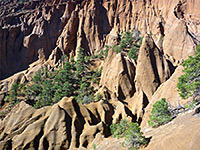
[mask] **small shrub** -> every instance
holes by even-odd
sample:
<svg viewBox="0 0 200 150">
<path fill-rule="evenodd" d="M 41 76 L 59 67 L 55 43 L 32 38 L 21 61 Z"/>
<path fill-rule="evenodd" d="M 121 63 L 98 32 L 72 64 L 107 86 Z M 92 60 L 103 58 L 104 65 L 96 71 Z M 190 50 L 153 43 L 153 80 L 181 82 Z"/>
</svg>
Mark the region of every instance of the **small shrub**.
<svg viewBox="0 0 200 150">
<path fill-rule="evenodd" d="M 143 133 L 139 130 L 141 130 L 138 123 L 131 123 L 126 119 L 122 119 L 119 123 L 116 124 L 112 124 L 110 127 L 112 136 L 115 137 L 120 138 L 125 137 L 125 141 L 123 142 L 123 146 L 129 147 L 127 148 L 129 149 L 134 149 L 134 150 L 141 146 L 147 144 L 147 140 L 146 139 L 143 135 Z"/>
<path fill-rule="evenodd" d="M 18 89 L 19 87 L 17 83 L 14 83 L 11 88 L 11 90 L 9 96 L 10 102 L 16 102 L 17 101 Z"/>
<path fill-rule="evenodd" d="M 128 129 L 129 125 L 129 121 L 126 119 L 121 119 L 121 121 L 117 124 L 112 124 L 110 127 L 112 136 L 115 137 L 120 138 L 124 136 L 124 132 Z"/>
<path fill-rule="evenodd" d="M 117 45 L 114 45 L 113 48 L 116 53 L 120 53 L 122 51 L 122 47 Z"/>
<path fill-rule="evenodd" d="M 137 60 L 138 54 L 138 50 L 139 52 L 138 47 L 137 49 L 134 45 L 133 47 L 131 47 L 128 53 L 128 56 L 133 59 L 136 60 Z"/>
<path fill-rule="evenodd" d="M 170 111 L 168 109 L 168 103 L 167 103 L 165 98 L 160 99 L 162 100 L 156 102 L 153 106 L 151 113 L 151 115 L 149 115 L 150 120 L 148 122 L 149 126 L 156 127 L 168 122 L 172 119 L 170 116 Z"/>
<path fill-rule="evenodd" d="M 108 56 L 108 52 L 111 47 L 112 46 L 105 45 L 104 48 L 105 48 L 104 52 L 105 58 Z"/>
<path fill-rule="evenodd" d="M 122 38 L 120 42 L 121 49 L 124 50 L 127 48 L 131 48 L 133 44 L 134 40 L 133 35 L 133 33 L 129 31 L 125 32 L 125 33 Z"/>
<path fill-rule="evenodd" d="M 95 150 L 99 147 L 95 144 L 92 145 L 92 150 Z"/>
<path fill-rule="evenodd" d="M 95 97 L 96 101 L 97 101 L 101 100 L 103 97 L 103 95 L 99 93 L 97 93 L 96 98 Z"/>
<path fill-rule="evenodd" d="M 197 101 L 198 100 L 193 100 L 193 101 L 185 105 L 184 106 L 185 109 L 188 109 L 192 110 L 196 107 Z"/>
<path fill-rule="evenodd" d="M 146 139 L 143 135 L 143 133 L 139 130 L 141 130 L 138 123 L 132 123 L 129 127 L 125 132 L 124 135 L 125 133 L 125 142 L 124 140 L 123 145 L 129 148 L 130 149 L 134 149 L 132 150 L 139 149 L 137 148 L 141 145 L 143 145 L 147 144 L 147 140 Z"/>
</svg>

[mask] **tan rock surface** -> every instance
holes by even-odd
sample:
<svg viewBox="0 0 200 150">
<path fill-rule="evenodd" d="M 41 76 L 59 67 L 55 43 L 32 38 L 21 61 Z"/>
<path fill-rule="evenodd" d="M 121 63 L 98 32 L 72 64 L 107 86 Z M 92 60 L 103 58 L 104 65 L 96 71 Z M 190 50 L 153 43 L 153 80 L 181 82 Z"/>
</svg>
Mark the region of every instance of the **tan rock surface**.
<svg viewBox="0 0 200 150">
<path fill-rule="evenodd" d="M 127 97 L 126 102 L 128 102 L 130 110 L 132 110 L 133 115 L 137 115 L 137 118 L 140 122 L 144 114 L 144 109 L 152 100 L 152 96 L 156 91 L 159 86 L 163 83 L 171 76 L 173 68 L 173 66 L 170 67 L 166 59 L 160 51 L 155 44 L 153 40 L 150 35 L 145 35 L 144 39 L 139 52 L 136 69 L 135 81 L 134 83 L 136 88 L 136 92 L 134 93 L 133 97 Z"/>
<path fill-rule="evenodd" d="M 130 59 L 126 57 L 121 53 L 116 54 L 113 50 L 114 49 L 110 49 L 107 57 L 103 65 L 102 75 L 101 78 L 100 85 L 104 86 L 105 87 L 113 93 L 116 93 L 116 96 L 123 99 L 123 98 L 128 96 L 132 96 L 135 91 L 134 83 L 135 69 L 134 65 L 131 59 Z"/>
<path fill-rule="evenodd" d="M 167 124 L 155 129 L 150 129 L 146 130 L 145 136 L 152 137 L 149 144 L 145 149 L 150 150 L 159 150 L 157 149 L 163 150 L 167 150 L 171 149 L 176 150 L 198 150 L 199 148 L 199 135 L 198 133 L 200 132 L 199 128 L 200 122 L 200 117 L 195 117 L 192 112 L 187 112 L 187 113 L 179 115 L 177 118 Z"/>
<path fill-rule="evenodd" d="M 138 88 L 142 90 L 144 92 L 148 99 L 151 99 L 151 97 L 161 83 L 165 82 L 170 76 L 171 74 L 169 66 L 166 59 L 165 58 L 155 44 L 152 38 L 148 35 L 146 35 L 143 40 L 143 44 L 141 46 L 138 57 L 136 71 L 136 75 L 135 79 L 136 89 Z"/>
<path fill-rule="evenodd" d="M 181 69 L 179 66 L 172 76 L 173 70 L 170 65 L 169 60 L 176 66 L 189 55 L 193 54 L 196 44 L 200 42 L 200 8 L 199 10 L 200 2 L 196 0 L 149 0 L 145 1 L 113 0 L 108 1 L 86 0 L 81 1 L 53 0 L 48 1 L 47 0 L 29 2 L 23 4 L 1 1 L 0 6 L 0 52 L 0 80 L 0 90 L 3 94 L 10 89 L 13 83 L 17 81 L 24 82 L 31 79 L 35 72 L 45 65 L 49 69 L 58 65 L 59 59 L 64 52 L 69 56 L 75 56 L 79 46 L 85 48 L 85 54 L 90 55 L 95 53 L 102 49 L 105 44 L 112 45 L 117 43 L 119 33 L 137 28 L 144 34 L 147 33 L 152 34 L 152 38 L 149 36 L 145 36 L 144 41 L 140 50 L 137 65 L 133 65 L 133 62 L 123 54 L 115 54 L 111 49 L 104 65 L 101 80 L 102 89 L 105 88 L 110 95 L 112 100 L 108 101 L 103 100 L 86 106 L 79 104 L 72 98 L 64 98 L 57 104 L 52 107 L 47 107 L 37 110 L 22 102 L 11 111 L 4 120 L 0 120 L 0 149 L 16 149 L 35 148 L 44 149 L 53 148 L 57 149 L 76 148 L 84 149 L 90 147 L 97 134 L 107 136 L 109 135 L 109 125 L 113 122 L 117 122 L 122 118 L 129 117 L 133 120 L 136 119 L 140 122 L 142 127 L 147 127 L 147 121 L 152 107 L 154 103 L 164 97 L 172 104 L 176 104 L 178 97 L 178 93 L 176 88 L 177 78 L 181 73 Z M 159 149 L 161 146 L 164 149 L 173 149 L 167 145 L 173 143 L 175 149 L 197 149 L 198 145 L 198 120 L 187 114 L 160 128 L 147 132 L 147 135 L 153 136 L 152 140 L 147 149 Z M 182 131 L 188 128 L 184 135 Z M 36 60 L 39 52 L 39 61 Z M 184 117 L 188 120 L 184 123 Z M 189 121 L 195 123 L 190 125 Z M 181 135 L 187 136 L 183 139 Z M 177 140 L 180 144 L 174 143 Z M 11 75 L 12 77 L 4 79 Z M 193 128 L 192 132 L 189 128 Z"/>
<path fill-rule="evenodd" d="M 145 110 L 145 112 L 141 126 L 142 127 L 146 127 L 148 126 L 147 121 L 149 120 L 149 116 L 151 112 L 153 105 L 156 101 L 163 99 L 161 98 L 166 98 L 166 101 L 170 103 L 170 104 L 174 106 L 178 106 L 178 101 L 180 101 L 180 103 L 184 103 L 185 100 L 182 100 L 179 95 L 177 89 L 176 85 L 177 85 L 178 78 L 182 73 L 183 66 L 179 66 L 175 71 L 171 77 L 167 81 L 160 85 L 160 86 L 154 94 L 151 99 L 149 104 L 148 105 Z"/>
<path fill-rule="evenodd" d="M 69 98 L 64 97 L 59 103 L 55 104 L 51 107 L 50 106 L 41 108 L 39 109 L 35 109 L 29 105 L 24 102 L 19 103 L 0 123 L 0 149 L 3 149 L 7 147 L 12 147 L 12 149 L 25 149 L 23 148 L 35 149 L 37 148 L 42 150 L 51 149 L 62 149 L 85 148 L 89 147 L 98 134 L 102 136 L 106 136 L 110 135 L 109 128 L 113 118 L 114 118 L 113 114 L 112 104 L 106 101 L 102 100 L 98 102 L 85 105 L 78 104 L 75 99 L 71 97 Z M 126 113 L 125 110 L 121 113 Z M 118 108 L 117 104 L 114 105 Z"/>
<path fill-rule="evenodd" d="M 37 51 L 43 50 L 46 60 L 55 48 L 59 48 L 63 52 L 68 54 L 72 52 L 74 56 L 79 45 L 84 48 L 87 54 L 91 54 L 103 48 L 104 44 L 114 44 L 118 34 L 123 31 L 132 30 L 136 27 L 143 33 L 152 33 L 155 41 L 159 48 L 162 47 L 162 42 L 158 42 L 161 36 L 164 36 L 164 45 L 163 49 L 165 54 L 173 57 L 179 60 L 193 53 L 195 47 L 195 43 L 199 43 L 200 39 L 199 24 L 199 1 L 185 0 L 162 0 L 164 1 L 155 0 L 140 1 L 116 0 L 106 1 L 108 0 L 98 1 L 94 0 L 88 1 L 80 1 L 52 0 L 48 1 L 40 1 L 28 2 L 25 4 L 18 4 L 10 2 L 6 3 L 2 1 L 2 6 L 6 6 L 0 8 L 0 37 L 2 42 L 0 45 L 0 79 L 3 79 L 17 72 L 28 68 L 28 65 L 37 59 Z"/>
</svg>

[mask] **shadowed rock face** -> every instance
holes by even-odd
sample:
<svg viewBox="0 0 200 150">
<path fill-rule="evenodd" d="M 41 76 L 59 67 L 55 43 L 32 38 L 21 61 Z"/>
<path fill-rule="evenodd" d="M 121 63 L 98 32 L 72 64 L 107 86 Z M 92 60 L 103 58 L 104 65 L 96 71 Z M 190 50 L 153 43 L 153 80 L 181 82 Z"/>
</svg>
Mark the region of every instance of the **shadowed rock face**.
<svg viewBox="0 0 200 150">
<path fill-rule="evenodd" d="M 46 60 L 55 48 L 69 55 L 75 55 L 78 47 L 83 47 L 88 55 L 99 50 L 106 44 L 112 43 L 109 39 L 117 39 L 116 35 L 123 31 L 132 30 L 137 27 L 142 33 L 152 33 L 156 44 L 159 48 L 163 48 L 163 52 L 173 60 L 178 60 L 183 59 L 192 54 L 196 44 L 200 41 L 199 34 L 199 11 L 198 7 L 200 2 L 188 0 L 187 1 L 169 0 L 158 1 L 160 0 L 134 1 L 124 0 L 120 1 L 113 0 L 109 1 L 103 0 L 76 1 L 62 0 L 38 1 L 19 3 L 21 2 L 17 1 L 1 1 L 0 14 L 0 38 L 2 42 L 0 44 L 0 79 L 3 79 L 21 70 L 28 68 L 28 65 L 37 59 L 38 50 L 44 50 Z M 162 35 L 164 38 L 160 39 Z"/>
</svg>

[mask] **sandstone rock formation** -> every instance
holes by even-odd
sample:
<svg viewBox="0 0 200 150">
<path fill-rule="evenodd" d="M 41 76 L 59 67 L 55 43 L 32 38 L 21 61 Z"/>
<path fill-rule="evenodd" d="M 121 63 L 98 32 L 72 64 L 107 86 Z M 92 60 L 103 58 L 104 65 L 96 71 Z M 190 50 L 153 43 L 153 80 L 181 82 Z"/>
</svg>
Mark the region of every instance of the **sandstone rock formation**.
<svg viewBox="0 0 200 150">
<path fill-rule="evenodd" d="M 198 11 L 199 2 L 189 0 L 183 1 L 173 0 L 167 1 L 151 0 L 143 1 L 130 1 L 126 0 L 118 1 L 113 0 L 109 1 L 104 0 L 102 1 L 93 0 L 85 1 L 53 0 L 47 1 L 37 1 L 22 3 L 22 4 L 17 1 L 15 3 L 10 1 L 2 3 L 0 10 L 0 35 L 1 39 L 0 50 L 0 79 L 3 79 L 21 70 L 28 68 L 28 65 L 37 59 L 37 50 L 43 50 L 47 60 L 52 51 L 52 50 L 56 48 L 67 54 L 71 53 L 75 54 L 76 49 L 80 46 L 84 48 L 87 54 L 91 54 L 103 48 L 104 44 L 114 44 L 109 39 L 116 40 L 119 33 L 137 28 L 143 33 L 152 33 L 155 41 L 159 48 L 162 47 L 161 37 L 163 36 L 163 48 L 164 54 L 170 56 L 176 60 L 185 59 L 188 55 L 192 54 L 196 43 L 200 42 L 199 33 L 199 9 Z"/>
<path fill-rule="evenodd" d="M 109 52 L 107 57 L 103 65 L 102 75 L 101 78 L 100 85 L 101 85 L 107 88 L 111 93 L 115 93 L 117 97 L 122 98 L 122 99 L 128 96 L 130 96 L 131 97 L 135 91 L 134 81 L 135 73 L 135 67 L 131 59 L 127 58 L 123 53 L 116 54 L 112 48 Z"/>
<path fill-rule="evenodd" d="M 175 71 L 173 75 L 171 76 L 169 80 L 168 80 L 162 84 L 160 86 L 157 90 L 153 95 L 150 102 L 147 107 L 146 106 L 144 117 L 143 115 L 143 120 L 141 125 L 142 127 L 146 127 L 148 126 L 147 121 L 149 120 L 149 116 L 151 112 L 153 105 L 156 101 L 163 99 L 161 98 L 166 98 L 166 99 L 170 104 L 174 106 L 178 106 L 178 104 L 179 100 L 183 102 L 180 97 L 178 93 L 178 91 L 176 86 L 177 80 L 178 82 L 178 78 L 182 73 L 182 69 L 183 69 L 180 65 Z"/>
<path fill-rule="evenodd" d="M 200 117 L 196 117 L 192 115 L 194 113 L 192 112 L 188 113 L 182 114 L 175 119 L 171 122 L 167 124 L 156 129 L 146 129 L 146 133 L 144 134 L 148 137 L 151 137 L 151 141 L 147 147 L 145 149 L 157 150 L 158 149 L 166 150 L 170 149 L 177 150 L 183 149 L 188 150 L 192 149 L 194 150 L 198 150 L 199 148 L 199 134 Z"/>
<path fill-rule="evenodd" d="M 14 108 L 11 112 L 4 120 L 0 122 L 1 126 L 0 131 L 0 149 L 12 148 L 13 149 L 33 148 L 44 149 L 62 149 L 83 147 L 87 147 L 95 137 L 96 134 L 99 133 L 106 135 L 105 131 L 106 125 L 110 124 L 111 118 L 108 119 L 109 113 L 111 117 L 113 112 L 109 105 L 103 101 L 98 102 L 97 104 L 93 104 L 92 109 L 96 110 L 94 111 L 90 110 L 90 107 L 84 106 L 79 104 L 72 98 L 64 98 L 58 103 L 51 107 L 45 107 L 37 110 L 27 104 L 22 102 Z"/>
<path fill-rule="evenodd" d="M 139 1 L 135 0 L 131 1 L 127 0 L 78 0 L 74 1 L 68 0 L 37 0 L 29 2 L 20 3 L 19 0 L 0 1 L 0 105 L 1 107 L 4 103 L 5 93 L 10 90 L 13 83 L 18 82 L 24 83 L 31 80 L 35 72 L 45 66 L 51 69 L 58 66 L 61 55 L 66 54 L 71 57 L 76 56 L 79 47 L 84 47 L 86 55 L 92 55 L 97 53 L 103 49 L 104 45 L 114 45 L 118 43 L 120 33 L 130 30 L 139 29 L 144 37 L 142 45 L 140 49 L 138 59 L 136 63 L 128 57 L 126 52 L 117 54 L 111 49 L 103 64 L 102 74 L 100 83 L 101 89 L 99 90 L 105 93 L 106 100 L 85 105 L 79 104 L 72 98 L 64 98 L 58 103 L 52 106 L 45 107 L 37 110 L 24 102 L 19 103 L 3 120 L 0 120 L 0 149 L 58 149 L 91 148 L 92 143 L 101 139 L 102 135 L 106 137 L 110 135 L 109 124 L 118 122 L 122 118 L 127 118 L 132 121 L 138 121 L 145 132 L 146 136 L 153 136 L 147 149 L 157 149 L 161 147 L 164 149 L 180 149 L 184 148 L 193 149 L 198 149 L 198 131 L 199 119 L 195 118 L 188 114 L 181 116 L 172 122 L 160 128 L 148 132 L 147 120 L 154 103 L 162 98 L 166 98 L 171 104 L 176 105 L 179 98 L 176 87 L 177 79 L 181 74 L 182 68 L 179 66 L 182 60 L 193 54 L 194 49 L 200 41 L 200 12 L 199 8 L 200 4 L 199 0 L 153 0 Z M 183 130 L 188 129 L 184 134 L 190 134 L 186 139 L 180 138 Z M 174 147 L 168 147 L 168 143 L 173 143 Z M 166 136 L 165 128 L 170 135 Z M 177 138 L 180 145 L 175 144 Z M 190 121 L 196 122 L 190 125 Z M 185 116 L 186 120 L 182 120 Z M 163 140 L 161 143 L 159 139 Z"/>
</svg>

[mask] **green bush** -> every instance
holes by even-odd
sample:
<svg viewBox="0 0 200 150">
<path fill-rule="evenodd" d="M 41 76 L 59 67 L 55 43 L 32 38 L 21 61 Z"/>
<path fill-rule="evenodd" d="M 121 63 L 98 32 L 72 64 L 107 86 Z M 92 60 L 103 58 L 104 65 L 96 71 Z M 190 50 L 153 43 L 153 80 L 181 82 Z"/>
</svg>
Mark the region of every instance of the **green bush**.
<svg viewBox="0 0 200 150">
<path fill-rule="evenodd" d="M 105 45 L 104 48 L 105 48 L 104 52 L 105 58 L 108 56 L 108 52 L 111 47 L 112 46 Z"/>
<path fill-rule="evenodd" d="M 123 142 L 123 146 L 129 147 L 127 148 L 129 149 L 137 149 L 142 145 L 148 144 L 146 139 L 143 135 L 143 133 L 139 130 L 141 130 L 138 123 L 131 123 L 126 119 L 122 119 L 119 123 L 115 124 L 112 124 L 110 127 L 112 136 L 115 137 L 120 138 L 125 137 L 125 141 Z"/>
<path fill-rule="evenodd" d="M 185 109 L 190 109 L 191 110 L 195 108 L 197 103 L 197 101 L 195 100 L 191 101 L 193 102 L 188 103 L 185 105 L 184 106 Z"/>
<path fill-rule="evenodd" d="M 112 136 L 115 137 L 119 138 L 124 137 L 124 133 L 128 128 L 130 123 L 129 122 L 127 119 L 121 119 L 121 121 L 120 122 L 116 124 L 112 124 L 110 127 Z"/>
<path fill-rule="evenodd" d="M 147 140 L 146 139 L 144 135 L 143 137 L 143 133 L 139 130 L 141 130 L 138 124 L 139 123 L 132 123 L 129 127 L 125 132 L 124 135 L 125 133 L 125 142 L 124 140 L 123 145 L 129 148 L 130 149 L 134 149 L 132 150 L 139 149 L 137 148 L 141 145 L 145 145 L 147 144 Z"/>
<path fill-rule="evenodd" d="M 125 50 L 127 48 L 131 48 L 133 46 L 134 40 L 133 36 L 133 32 L 127 31 L 127 33 L 126 31 L 122 37 L 121 41 L 120 42 L 120 46 L 122 50 Z"/>
<path fill-rule="evenodd" d="M 197 45 L 197 47 L 195 51 L 195 55 L 193 56 L 189 56 L 189 58 L 183 61 L 182 66 L 184 67 L 183 72 L 184 74 L 179 77 L 178 80 L 177 86 L 179 93 L 180 96 L 185 99 L 190 97 L 192 96 L 195 100 L 200 94 L 200 45 Z"/>
<path fill-rule="evenodd" d="M 168 103 L 167 103 L 165 98 L 160 99 L 162 100 L 156 102 L 153 106 L 151 113 L 151 115 L 149 115 L 150 120 L 148 120 L 148 122 L 149 126 L 156 127 L 168 122 L 172 119 L 170 116 L 170 111 L 168 109 Z"/>
<path fill-rule="evenodd" d="M 11 88 L 11 90 L 9 96 L 10 102 L 12 102 L 12 103 L 17 101 L 18 89 L 19 87 L 17 83 L 14 83 Z"/>
<path fill-rule="evenodd" d="M 103 97 L 103 95 L 99 93 L 97 93 L 96 98 L 95 97 L 96 101 L 97 101 L 101 100 Z"/>
<path fill-rule="evenodd" d="M 134 46 L 132 46 L 129 51 L 128 54 L 129 57 L 135 60 L 137 60 L 138 55 L 138 51 L 140 51 Z"/>
<path fill-rule="evenodd" d="M 122 52 L 122 47 L 117 45 L 114 45 L 113 48 L 116 53 L 118 53 Z"/>
</svg>

